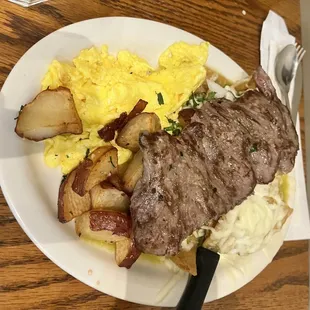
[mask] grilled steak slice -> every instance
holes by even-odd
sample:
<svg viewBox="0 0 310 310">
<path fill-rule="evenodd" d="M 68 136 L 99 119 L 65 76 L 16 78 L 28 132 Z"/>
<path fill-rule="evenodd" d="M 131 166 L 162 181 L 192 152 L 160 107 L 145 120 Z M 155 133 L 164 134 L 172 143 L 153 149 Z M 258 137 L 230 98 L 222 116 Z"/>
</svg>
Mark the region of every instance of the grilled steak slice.
<svg viewBox="0 0 310 310">
<path fill-rule="evenodd" d="M 164 132 L 144 134 L 140 137 L 140 144 L 143 155 L 144 172 L 142 178 L 137 184 L 132 197 L 130 206 L 136 245 L 141 252 L 159 255 L 176 255 L 179 251 L 180 243 L 195 230 L 211 220 L 216 220 L 250 195 L 257 183 L 268 183 L 272 181 L 277 171 L 288 172 L 292 169 L 298 148 L 297 136 L 288 111 L 280 102 L 269 79 L 263 71 L 259 69 L 254 76 L 260 91 L 247 91 L 244 96 L 234 102 L 222 99 L 204 103 L 201 108 L 182 111 L 180 116 L 185 127 L 179 137 L 173 137 Z"/>
<path fill-rule="evenodd" d="M 261 67 L 258 67 L 253 76 L 255 81 L 258 88 L 265 96 L 270 102 L 274 106 L 280 110 L 282 118 L 283 123 L 281 124 L 280 120 L 276 117 L 271 121 L 275 123 L 279 121 L 279 126 L 282 126 L 279 134 L 282 136 L 282 141 L 283 143 L 281 151 L 281 155 L 280 159 L 279 168 L 281 172 L 286 173 L 290 172 L 293 168 L 295 163 L 295 159 L 297 152 L 299 148 L 298 137 L 288 109 L 285 105 L 282 104 L 276 94 L 276 92 L 268 76 Z"/>
</svg>

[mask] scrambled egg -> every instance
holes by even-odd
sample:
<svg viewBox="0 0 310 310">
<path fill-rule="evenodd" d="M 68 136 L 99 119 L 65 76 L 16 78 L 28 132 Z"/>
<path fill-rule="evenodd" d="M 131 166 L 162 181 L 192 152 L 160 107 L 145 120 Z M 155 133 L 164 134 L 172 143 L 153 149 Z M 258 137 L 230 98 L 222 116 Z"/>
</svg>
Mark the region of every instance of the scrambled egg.
<svg viewBox="0 0 310 310">
<path fill-rule="evenodd" d="M 45 148 L 44 155 L 46 164 L 51 167 L 61 166 L 62 172 L 66 174 L 76 167 L 85 156 L 87 149 L 91 151 L 97 147 L 104 145 L 104 141 L 98 137 L 97 130 L 116 118 L 123 112 L 130 112 L 140 98 L 148 102 L 145 112 L 155 112 L 160 119 L 163 128 L 169 126 L 167 118 L 175 120 L 177 117 L 177 113 L 190 96 L 205 80 L 206 74 L 205 64 L 208 56 L 208 43 L 202 43 L 198 45 L 192 45 L 182 42 L 178 42 L 169 47 L 158 59 L 159 68 L 153 68 L 143 59 L 128 51 L 121 51 L 115 56 L 108 54 L 108 47 L 104 45 L 99 49 L 95 47 L 81 51 L 71 64 L 61 63 L 56 60 L 52 62 L 42 82 L 42 91 L 48 88 L 54 89 L 60 86 L 68 87 L 72 92 L 77 110 L 83 124 L 84 132 L 80 135 L 60 135 L 45 141 Z M 131 156 L 131 152 L 118 146 L 112 142 L 118 149 L 119 164 L 126 162 Z"/>
</svg>

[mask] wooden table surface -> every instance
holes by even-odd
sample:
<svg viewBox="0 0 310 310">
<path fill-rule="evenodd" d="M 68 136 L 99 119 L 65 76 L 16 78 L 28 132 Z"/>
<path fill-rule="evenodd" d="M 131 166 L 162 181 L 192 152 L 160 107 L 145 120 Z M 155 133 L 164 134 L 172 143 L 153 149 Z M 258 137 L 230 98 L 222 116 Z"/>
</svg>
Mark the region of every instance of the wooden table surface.
<svg viewBox="0 0 310 310">
<path fill-rule="evenodd" d="M 157 0 L 90 0 L 86 1 L 66 0 L 51 0 L 46 3 L 26 9 L 6 1 L 0 1 L 0 89 L 12 68 L 25 51 L 46 35 L 66 25 L 91 18 L 110 16 L 127 16 L 151 19 L 176 26 L 209 41 L 240 64 L 248 72 L 252 72 L 259 63 L 259 45 L 261 26 L 270 8 L 284 17 L 291 33 L 300 41 L 300 13 L 299 0 L 242 0 L 238 1 L 226 0 Z M 76 280 L 54 264 L 38 250 L 22 230 L 11 213 L 0 190 L 0 309 L 156 309 L 152 307 L 142 306 L 119 300 L 101 293 Z M 205 305 L 203 309 L 294 309 L 299 310 L 308 309 L 308 241 L 297 241 L 295 242 L 285 242 L 272 263 L 253 281 L 238 291 L 217 301 Z M 303 114 L 301 108 L 301 120 L 303 129 Z"/>
</svg>

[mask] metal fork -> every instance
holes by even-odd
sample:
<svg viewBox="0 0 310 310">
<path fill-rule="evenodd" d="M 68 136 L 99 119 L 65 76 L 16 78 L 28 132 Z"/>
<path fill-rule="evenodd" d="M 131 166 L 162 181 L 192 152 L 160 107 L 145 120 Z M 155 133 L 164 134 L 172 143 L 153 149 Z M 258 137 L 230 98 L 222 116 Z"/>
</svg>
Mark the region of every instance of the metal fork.
<svg viewBox="0 0 310 310">
<path fill-rule="evenodd" d="M 296 65 L 294 75 L 296 76 L 295 80 L 295 84 L 292 101 L 291 106 L 291 113 L 294 124 L 296 124 L 298 111 L 301 98 L 302 90 L 302 72 L 303 71 L 299 70 L 299 65 L 305 55 L 306 51 L 302 46 L 297 43 L 295 43 L 296 52 L 297 54 L 296 61 Z"/>
<path fill-rule="evenodd" d="M 297 65 L 296 70 L 299 64 L 302 60 L 306 52 L 306 51 L 302 46 L 297 43 L 293 44 L 295 45 L 297 54 Z"/>
</svg>

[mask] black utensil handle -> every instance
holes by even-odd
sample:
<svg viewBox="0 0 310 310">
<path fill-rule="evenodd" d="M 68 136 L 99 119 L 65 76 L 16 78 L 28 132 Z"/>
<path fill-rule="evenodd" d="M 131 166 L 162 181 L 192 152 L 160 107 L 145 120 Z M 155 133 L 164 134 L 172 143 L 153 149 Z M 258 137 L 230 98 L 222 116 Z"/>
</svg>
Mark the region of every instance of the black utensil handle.
<svg viewBox="0 0 310 310">
<path fill-rule="evenodd" d="M 176 308 L 178 310 L 201 310 L 204 301 L 215 272 L 217 267 L 220 256 L 216 253 L 202 247 L 197 248 L 197 255 L 196 259 L 197 267 L 197 276 L 192 276 L 190 277 L 184 292 Z"/>
</svg>

